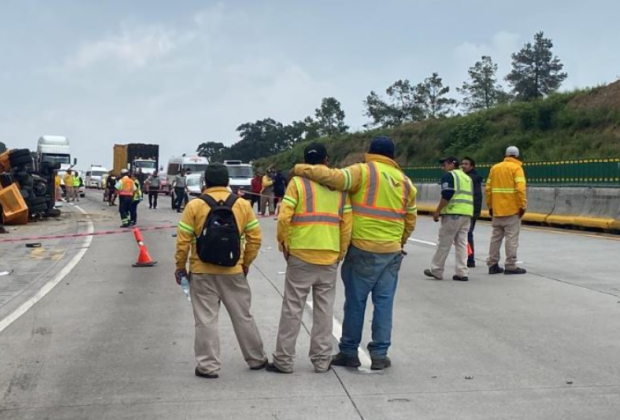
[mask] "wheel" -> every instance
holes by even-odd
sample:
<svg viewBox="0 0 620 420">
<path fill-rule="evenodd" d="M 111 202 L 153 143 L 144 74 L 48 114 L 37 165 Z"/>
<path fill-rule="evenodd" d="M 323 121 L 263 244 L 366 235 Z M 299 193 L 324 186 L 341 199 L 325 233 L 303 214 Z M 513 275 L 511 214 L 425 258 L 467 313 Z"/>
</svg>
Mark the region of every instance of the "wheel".
<svg viewBox="0 0 620 420">
<path fill-rule="evenodd" d="M 30 158 L 30 150 L 28 149 L 16 149 L 10 152 L 9 153 L 9 159 L 16 158 L 23 156 L 29 156 Z"/>
<path fill-rule="evenodd" d="M 11 166 L 12 167 L 16 167 L 28 165 L 32 163 L 32 159 L 29 154 L 26 156 L 19 156 L 15 158 L 14 159 L 11 155 L 9 158 Z"/>
</svg>

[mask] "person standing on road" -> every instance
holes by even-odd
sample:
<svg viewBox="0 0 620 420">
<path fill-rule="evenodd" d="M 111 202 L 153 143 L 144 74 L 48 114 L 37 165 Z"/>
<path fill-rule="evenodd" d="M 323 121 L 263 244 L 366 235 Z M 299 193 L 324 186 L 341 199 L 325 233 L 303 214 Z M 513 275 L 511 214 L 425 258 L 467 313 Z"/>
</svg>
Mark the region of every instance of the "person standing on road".
<svg viewBox="0 0 620 420">
<path fill-rule="evenodd" d="M 195 375 L 204 378 L 217 378 L 221 367 L 218 325 L 218 319 L 221 303 L 225 306 L 230 317 L 242 353 L 246 362 L 252 370 L 264 369 L 268 362 L 261 337 L 250 310 L 251 306 L 251 292 L 247 277 L 250 266 L 258 254 L 262 239 L 261 229 L 252 209 L 246 200 L 238 199 L 228 191 L 229 178 L 228 169 L 221 162 L 208 165 L 204 176 L 207 189 L 203 194 L 204 199 L 191 200 L 185 209 L 178 227 L 175 259 L 176 265 L 175 278 L 180 285 L 182 277 L 188 277 L 190 282 L 190 294 L 195 320 L 195 343 L 194 347 L 197 364 Z M 212 209 L 207 203 L 209 197 L 223 204 L 229 200 L 233 200 L 232 211 L 238 230 L 238 234 L 245 237 L 245 245 L 241 247 L 241 254 L 237 263 L 233 268 L 203 262 L 199 256 L 196 238 L 200 236 L 205 223 Z M 188 276 L 186 266 L 189 257 L 190 273 Z"/>
<path fill-rule="evenodd" d="M 416 202 L 416 190 L 395 161 L 395 145 L 391 138 L 381 136 L 373 139 L 365 159 L 366 163 L 357 164 L 343 169 L 331 169 L 321 165 L 296 165 L 293 173 L 324 185 L 350 193 L 353 211 L 352 243 L 345 257 L 341 272 L 345 288 L 344 322 L 339 354 L 333 357 L 332 366 L 359 367 L 358 348 L 361 341 L 368 295 L 372 294 L 374 309 L 372 324 L 372 341 L 367 345 L 372 361 L 371 370 L 381 370 L 392 365 L 387 355 L 391 340 L 394 301 L 399 272 L 404 253 L 403 249 L 415 227 L 417 213 Z"/>
<path fill-rule="evenodd" d="M 173 185 L 174 190 L 175 200 L 174 206 L 177 212 L 180 213 L 182 208 L 183 203 L 187 192 L 187 180 L 184 172 L 180 172 L 175 178 Z"/>
<path fill-rule="evenodd" d="M 130 226 L 130 213 L 135 191 L 136 191 L 136 186 L 133 180 L 129 176 L 129 171 L 126 169 L 121 169 L 121 179 L 117 181 L 115 187 L 119 195 L 119 211 L 122 223 L 121 227 L 126 228 Z"/>
<path fill-rule="evenodd" d="M 286 179 L 281 172 L 277 171 L 274 176 L 274 198 L 275 196 L 274 204 L 277 211 L 277 209 L 279 204 L 281 204 L 283 197 L 284 197 L 287 185 Z"/>
<path fill-rule="evenodd" d="M 75 171 L 74 170 L 73 183 L 73 187 L 74 201 L 78 201 L 79 203 L 79 190 L 82 183 L 81 176 L 80 178 L 79 172 Z"/>
<path fill-rule="evenodd" d="M 476 267 L 475 260 L 474 231 L 476 222 L 479 218 L 481 213 L 483 196 L 482 191 L 482 178 L 475 169 L 475 161 L 469 157 L 464 157 L 461 161 L 461 169 L 472 179 L 474 207 L 474 211 L 470 226 L 468 233 L 468 242 L 471 252 L 468 252 L 467 268 L 472 268 Z"/>
<path fill-rule="evenodd" d="M 492 235 L 487 263 L 489 274 L 525 274 L 526 270 L 517 266 L 517 252 L 519 244 L 519 237 L 521 220 L 527 209 L 526 180 L 522 164 L 519 158 L 519 149 L 513 145 L 506 149 L 504 161 L 493 166 L 486 182 L 485 189 L 487 204 L 492 221 Z M 505 269 L 499 266 L 501 245 L 504 238 L 506 239 L 505 250 L 506 254 Z"/>
<path fill-rule="evenodd" d="M 455 157 L 447 157 L 439 160 L 445 173 L 441 180 L 441 199 L 433 215 L 433 220 L 437 222 L 441 221 L 437 248 L 431 263 L 431 268 L 423 271 L 426 276 L 442 281 L 446 260 L 450 252 L 453 242 L 455 246 L 455 274 L 452 280 L 459 281 L 468 281 L 467 252 L 467 239 L 474 211 L 472 179 L 459 168 L 459 160 Z"/>
<path fill-rule="evenodd" d="M 337 270 L 338 262 L 342 260 L 350 244 L 352 223 L 351 206 L 346 193 L 336 191 L 304 178 L 294 177 L 289 184 L 281 206 L 278 219 L 277 236 L 278 242 L 287 264 L 284 295 L 278 332 L 276 350 L 273 355 L 273 362 L 266 367 L 268 371 L 283 373 L 292 373 L 296 342 L 300 330 L 306 299 L 311 290 L 313 298 L 313 323 L 309 356 L 317 373 L 327 372 L 330 368 L 332 349 L 333 309 L 336 291 Z M 327 151 L 324 145 L 317 143 L 306 146 L 304 153 L 305 164 L 327 166 Z"/>
<path fill-rule="evenodd" d="M 251 184 L 251 205 L 253 209 L 256 203 L 258 203 L 257 210 L 260 214 L 260 196 L 262 188 L 262 171 L 258 170 L 252 179 Z"/>
<path fill-rule="evenodd" d="M 55 170 L 54 173 L 55 193 L 55 202 L 58 203 L 61 201 L 62 194 L 61 187 L 61 179 L 57 170 Z"/>
<path fill-rule="evenodd" d="M 111 206 L 115 206 L 116 194 L 116 188 L 115 186 L 117 181 L 113 171 L 110 171 L 107 178 L 106 182 L 106 186 L 108 191 L 108 205 Z"/>
<path fill-rule="evenodd" d="M 269 209 L 269 215 L 273 215 L 275 213 L 274 200 L 274 184 L 275 172 L 273 168 L 270 168 L 267 173 L 262 179 L 262 183 L 260 203 L 260 213 L 263 217 L 267 215 L 267 206 Z"/>
<path fill-rule="evenodd" d="M 157 170 L 154 173 L 148 177 L 145 182 L 146 188 L 148 192 L 149 204 L 149 209 L 157 209 L 157 204 L 160 185 L 160 181 Z"/>
<path fill-rule="evenodd" d="M 129 221 L 130 226 L 134 226 L 137 224 L 137 220 L 138 206 L 143 199 L 143 195 L 139 180 L 133 172 L 131 178 L 134 181 L 135 189 L 130 209 L 130 223 Z"/>
<path fill-rule="evenodd" d="M 74 182 L 72 174 L 72 170 L 68 169 L 64 177 L 65 193 L 65 198 L 67 202 L 68 202 L 72 201 L 74 196 L 73 189 Z"/>
</svg>

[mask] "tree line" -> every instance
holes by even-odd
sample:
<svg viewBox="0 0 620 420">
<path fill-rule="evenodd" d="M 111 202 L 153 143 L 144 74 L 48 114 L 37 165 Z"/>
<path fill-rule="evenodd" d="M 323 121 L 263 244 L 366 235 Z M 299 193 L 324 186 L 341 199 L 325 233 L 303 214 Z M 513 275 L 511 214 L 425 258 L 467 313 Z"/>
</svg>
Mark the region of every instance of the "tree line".
<svg viewBox="0 0 620 420">
<path fill-rule="evenodd" d="M 525 44 L 519 51 L 512 54 L 512 70 L 503 78 L 511 89 L 507 90 L 498 82 L 498 67 L 489 56 L 483 56 L 468 71 L 468 80 L 455 90 L 462 96 L 461 102 L 449 96 L 451 88 L 444 85 L 442 79 L 436 71 L 417 85 L 406 79 L 398 80 L 386 89 L 384 97 L 372 90 L 364 101 L 364 114 L 372 120 L 363 126 L 368 129 L 395 127 L 406 123 L 448 117 L 454 114 L 459 106 L 467 113 L 489 109 L 501 104 L 537 100 L 557 91 L 568 75 L 563 71 L 563 65 L 558 57 L 553 54 L 553 41 L 545 37 L 543 31 L 534 34 L 534 40 Z M 338 99 L 331 97 L 322 99 L 320 107 L 316 109 L 314 115 L 287 125 L 269 118 L 243 124 L 236 128 L 241 140 L 229 147 L 219 142 L 206 142 L 199 145 L 197 152 L 213 161 L 236 159 L 248 162 L 288 150 L 299 141 L 346 134 L 349 128 L 345 123 L 345 114 Z"/>
</svg>

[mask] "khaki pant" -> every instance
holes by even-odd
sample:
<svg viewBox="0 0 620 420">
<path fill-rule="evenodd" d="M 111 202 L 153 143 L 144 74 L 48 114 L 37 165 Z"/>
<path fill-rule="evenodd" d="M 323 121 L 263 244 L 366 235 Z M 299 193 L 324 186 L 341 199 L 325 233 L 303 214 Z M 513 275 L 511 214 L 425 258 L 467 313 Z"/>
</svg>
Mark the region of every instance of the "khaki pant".
<svg viewBox="0 0 620 420">
<path fill-rule="evenodd" d="M 230 316 L 236 337 L 245 360 L 250 367 L 259 367 L 268 359 L 263 349 L 263 343 L 253 317 L 250 312 L 251 300 L 251 291 L 246 278 L 243 274 L 227 275 L 203 274 L 191 274 L 190 291 L 195 320 L 195 354 L 199 370 L 203 373 L 211 374 L 220 370 L 220 345 L 218 327 L 218 319 L 220 304 L 223 303 Z"/>
<path fill-rule="evenodd" d="M 269 187 L 262 192 L 262 196 L 260 198 L 260 205 L 259 212 L 263 215 L 267 215 L 267 208 L 268 206 L 270 216 L 275 213 L 275 197 L 273 189 Z"/>
<path fill-rule="evenodd" d="M 68 202 L 74 199 L 74 188 L 71 186 L 65 186 L 65 197 L 67 202 Z"/>
<path fill-rule="evenodd" d="M 458 277 L 468 277 L 467 258 L 467 247 L 468 233 L 471 221 L 471 217 L 467 216 L 453 215 L 443 215 L 441 218 L 437 249 L 431 263 L 431 272 L 438 277 L 443 278 L 445 263 L 453 243 L 455 246 L 455 273 Z"/>
<path fill-rule="evenodd" d="M 74 201 L 79 201 L 79 187 L 75 187 L 74 185 L 73 190 L 73 197 Z"/>
<path fill-rule="evenodd" d="M 312 288 L 313 297 L 313 322 L 309 355 L 316 372 L 324 372 L 328 370 L 331 361 L 332 349 L 333 309 L 336 291 L 337 269 L 337 264 L 324 266 L 307 263 L 295 257 L 289 257 L 285 282 L 285 289 L 277 340 L 276 350 L 273 355 L 273 362 L 280 370 L 292 373 L 296 342 L 301 326 L 303 313 L 307 297 Z"/>
<path fill-rule="evenodd" d="M 488 259 L 486 265 L 491 266 L 499 263 L 501 257 L 500 252 L 503 238 L 506 238 L 505 247 L 506 256 L 505 269 L 512 270 L 517 268 L 517 252 L 519 244 L 519 239 L 520 225 L 521 221 L 518 215 L 504 217 L 493 217 L 492 222 L 493 227 Z"/>
</svg>

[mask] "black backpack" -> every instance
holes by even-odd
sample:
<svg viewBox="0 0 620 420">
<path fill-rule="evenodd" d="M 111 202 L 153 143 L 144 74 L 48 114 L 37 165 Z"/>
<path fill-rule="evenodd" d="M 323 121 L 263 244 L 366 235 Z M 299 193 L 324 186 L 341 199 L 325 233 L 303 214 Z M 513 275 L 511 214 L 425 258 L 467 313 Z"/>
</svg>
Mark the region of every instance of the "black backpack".
<svg viewBox="0 0 620 420">
<path fill-rule="evenodd" d="M 237 200 L 237 196 L 231 194 L 226 200 L 217 202 L 214 198 L 208 195 L 201 195 L 200 197 L 211 209 L 206 219 L 201 233 L 197 238 L 197 249 L 199 258 L 203 262 L 225 267 L 233 267 L 237 265 L 241 255 L 241 240 L 236 219 L 232 210 L 233 206 Z"/>
</svg>

